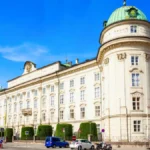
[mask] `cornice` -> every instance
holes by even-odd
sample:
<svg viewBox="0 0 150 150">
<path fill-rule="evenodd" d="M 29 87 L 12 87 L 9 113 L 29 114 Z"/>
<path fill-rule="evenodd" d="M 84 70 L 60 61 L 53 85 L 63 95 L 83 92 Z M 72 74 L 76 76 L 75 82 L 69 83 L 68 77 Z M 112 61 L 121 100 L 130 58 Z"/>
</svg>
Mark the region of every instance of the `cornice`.
<svg viewBox="0 0 150 150">
<path fill-rule="evenodd" d="M 142 37 L 125 37 L 123 38 L 117 39 L 110 41 L 107 43 L 106 43 L 100 47 L 99 52 L 97 57 L 97 61 L 100 65 L 101 64 L 104 62 L 103 58 L 104 60 L 104 55 L 108 52 L 116 48 L 122 47 L 125 46 L 129 46 L 138 45 L 142 46 L 141 45 L 145 46 L 146 45 L 150 46 L 150 40 L 148 38 Z M 126 56 L 127 55 L 124 55 L 124 59 Z"/>
<path fill-rule="evenodd" d="M 88 69 L 89 68 L 93 68 L 91 67 L 97 66 L 96 60 L 91 61 L 93 62 L 87 62 L 87 64 L 83 64 L 80 66 L 76 66 L 76 67 L 61 71 L 56 72 L 58 73 L 53 73 L 37 79 L 37 78 L 21 84 L 10 88 L 5 91 L 0 93 L 0 96 L 3 95 L 13 92 L 17 90 L 23 89 L 27 87 L 33 86 L 41 83 L 47 81 L 60 78 L 60 77 L 68 75 L 74 73 L 84 70 Z M 40 88 L 39 89 L 40 91 Z"/>
</svg>

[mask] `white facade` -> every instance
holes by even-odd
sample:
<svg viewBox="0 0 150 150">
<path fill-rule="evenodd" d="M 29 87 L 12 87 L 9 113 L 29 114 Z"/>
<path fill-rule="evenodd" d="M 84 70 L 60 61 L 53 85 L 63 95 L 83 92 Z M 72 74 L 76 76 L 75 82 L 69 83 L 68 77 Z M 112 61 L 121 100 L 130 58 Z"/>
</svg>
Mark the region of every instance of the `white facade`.
<svg viewBox="0 0 150 150">
<path fill-rule="evenodd" d="M 49 124 L 53 126 L 55 131 L 58 122 L 63 123 L 72 123 L 74 132 L 78 131 L 81 122 L 92 121 L 96 123 L 99 131 L 105 129 L 104 139 L 110 141 L 123 141 L 127 142 L 136 141 L 144 141 L 149 138 L 150 130 L 149 118 L 150 116 L 150 41 L 150 26 L 149 22 L 138 20 L 126 20 L 110 25 L 103 30 L 100 39 L 101 46 L 96 59 L 87 61 L 83 63 L 74 65 L 70 67 L 67 67 L 58 62 L 36 70 L 36 65 L 31 62 L 26 62 L 24 67 L 25 69 L 23 75 L 8 82 L 8 89 L 4 90 L 0 92 L 0 127 L 13 127 L 16 132 L 20 132 L 21 127 L 24 125 L 30 125 L 36 127 L 41 123 L 44 124 Z M 23 116 L 26 111 L 31 116 Z"/>
</svg>

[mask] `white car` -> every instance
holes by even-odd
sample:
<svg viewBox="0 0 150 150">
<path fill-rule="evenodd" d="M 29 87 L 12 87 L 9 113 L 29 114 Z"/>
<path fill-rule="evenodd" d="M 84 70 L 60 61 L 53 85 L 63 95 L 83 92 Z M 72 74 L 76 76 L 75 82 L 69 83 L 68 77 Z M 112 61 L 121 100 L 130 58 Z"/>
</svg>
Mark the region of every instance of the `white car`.
<svg viewBox="0 0 150 150">
<path fill-rule="evenodd" d="M 80 150 L 85 149 L 90 149 L 94 150 L 94 145 L 89 141 L 85 139 L 78 139 L 76 140 L 71 142 L 70 147 L 72 149 L 76 149 Z"/>
</svg>

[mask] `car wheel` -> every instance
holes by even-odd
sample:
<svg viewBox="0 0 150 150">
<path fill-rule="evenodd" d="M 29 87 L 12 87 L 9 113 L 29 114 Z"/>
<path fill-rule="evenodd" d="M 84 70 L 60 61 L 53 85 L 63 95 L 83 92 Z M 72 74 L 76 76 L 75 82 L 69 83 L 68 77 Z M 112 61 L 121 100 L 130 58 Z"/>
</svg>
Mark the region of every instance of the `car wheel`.
<svg viewBox="0 0 150 150">
<path fill-rule="evenodd" d="M 94 146 L 92 144 L 91 149 L 92 150 L 94 150 Z"/>
<path fill-rule="evenodd" d="M 49 146 L 46 147 L 49 148 Z"/>
<path fill-rule="evenodd" d="M 69 147 L 69 146 L 68 144 L 63 147 L 67 148 Z"/>
<path fill-rule="evenodd" d="M 56 148 L 56 145 L 53 145 L 53 148 Z"/>
<path fill-rule="evenodd" d="M 59 148 L 62 148 L 60 145 Z"/>
<path fill-rule="evenodd" d="M 82 150 L 82 146 L 80 146 L 79 145 L 78 150 Z"/>
</svg>

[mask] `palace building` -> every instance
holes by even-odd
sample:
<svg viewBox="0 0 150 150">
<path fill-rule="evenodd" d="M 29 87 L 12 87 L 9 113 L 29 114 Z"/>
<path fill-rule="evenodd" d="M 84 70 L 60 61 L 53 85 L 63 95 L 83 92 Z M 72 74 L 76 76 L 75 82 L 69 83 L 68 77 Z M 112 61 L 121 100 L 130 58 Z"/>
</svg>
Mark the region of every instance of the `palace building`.
<svg viewBox="0 0 150 150">
<path fill-rule="evenodd" d="M 78 131 L 81 122 L 91 121 L 96 123 L 98 132 L 105 128 L 105 140 L 112 141 L 125 141 L 129 142 L 136 141 L 141 141 L 148 138 L 150 134 L 150 50 L 150 24 L 144 13 L 139 9 L 133 6 L 127 6 L 125 2 L 122 7 L 115 10 L 110 16 L 108 20 L 104 22 L 104 26 L 103 30 L 100 34 L 100 39 L 99 41 L 101 45 L 95 58 L 87 60 L 81 64 L 77 59 L 75 64 L 67 63 L 63 64 L 59 61 L 37 69 L 35 63 L 28 61 L 24 63 L 24 71 L 22 75 L 8 81 L 8 88 L 0 91 L 0 127 L 10 127 L 14 129 L 14 133 L 20 134 L 22 126 L 33 126 L 36 130 L 39 124 L 51 124 L 55 132 L 57 123 L 69 123 L 73 125 L 74 132 Z"/>
</svg>

